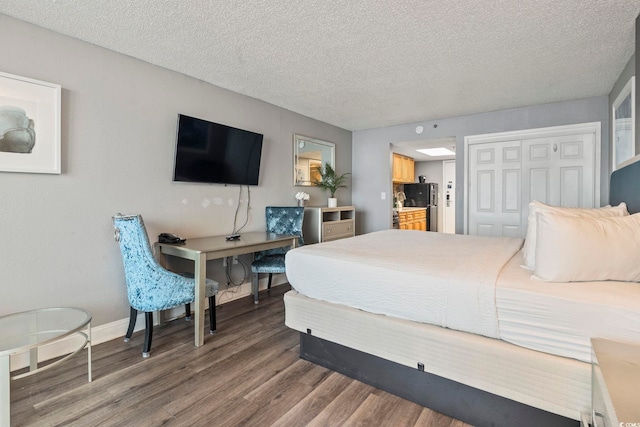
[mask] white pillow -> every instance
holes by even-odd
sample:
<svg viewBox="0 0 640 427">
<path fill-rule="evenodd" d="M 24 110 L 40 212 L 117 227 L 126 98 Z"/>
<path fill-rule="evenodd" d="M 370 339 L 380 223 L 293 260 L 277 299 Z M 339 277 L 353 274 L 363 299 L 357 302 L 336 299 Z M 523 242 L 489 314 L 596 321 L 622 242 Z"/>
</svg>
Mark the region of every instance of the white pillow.
<svg viewBox="0 0 640 427">
<path fill-rule="evenodd" d="M 543 281 L 562 282 L 614 280 L 640 282 L 640 213 L 629 216 L 596 218 L 584 217 L 573 217 L 552 213 L 540 212 L 536 214 L 537 220 L 537 233 L 535 277 Z"/>
<path fill-rule="evenodd" d="M 536 263 L 535 259 L 536 247 L 536 214 L 539 212 L 556 213 L 576 217 L 600 217 L 623 216 L 629 215 L 626 204 L 622 201 L 618 206 L 612 207 L 608 205 L 601 208 L 570 208 L 547 205 L 538 201 L 534 201 L 529 204 L 528 225 L 527 233 L 523 248 L 524 267 L 531 270 L 535 270 Z"/>
</svg>

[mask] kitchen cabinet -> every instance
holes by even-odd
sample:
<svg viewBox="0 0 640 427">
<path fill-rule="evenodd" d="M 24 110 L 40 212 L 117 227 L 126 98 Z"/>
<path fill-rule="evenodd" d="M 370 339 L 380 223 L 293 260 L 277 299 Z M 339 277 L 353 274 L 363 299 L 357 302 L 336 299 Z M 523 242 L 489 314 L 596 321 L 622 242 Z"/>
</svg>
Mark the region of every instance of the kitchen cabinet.
<svg viewBox="0 0 640 427">
<path fill-rule="evenodd" d="M 404 208 L 398 212 L 398 221 L 400 229 L 416 230 L 427 231 L 427 208 L 420 208 L 410 209 Z"/>
<path fill-rule="evenodd" d="M 415 182 L 415 162 L 412 158 L 395 153 L 393 153 L 392 170 L 392 181 L 395 183 L 411 183 Z"/>
</svg>

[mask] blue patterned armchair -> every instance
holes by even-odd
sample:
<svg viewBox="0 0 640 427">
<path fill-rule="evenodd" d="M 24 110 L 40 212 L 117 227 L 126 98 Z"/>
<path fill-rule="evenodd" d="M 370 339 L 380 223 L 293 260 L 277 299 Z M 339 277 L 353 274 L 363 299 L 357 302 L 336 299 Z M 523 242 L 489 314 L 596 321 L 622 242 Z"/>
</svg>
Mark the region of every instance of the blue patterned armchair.
<svg viewBox="0 0 640 427">
<path fill-rule="evenodd" d="M 129 341 L 135 326 L 138 310 L 145 312 L 145 338 L 143 350 L 143 357 L 149 357 L 152 338 L 153 320 L 153 312 L 167 309 L 185 304 L 186 310 L 186 319 L 190 320 L 190 304 L 195 298 L 195 280 L 166 270 L 159 264 L 153 255 L 146 230 L 141 216 L 115 214 L 113 218 L 115 230 L 115 238 L 119 245 L 123 259 L 127 290 L 130 307 L 130 322 L 125 338 L 125 342 Z M 209 299 L 210 333 L 214 332 L 216 328 L 215 305 L 215 296 L 218 290 L 218 282 L 207 278 L 206 285 L 206 295 Z"/>
<path fill-rule="evenodd" d="M 272 233 L 299 236 L 297 246 L 303 246 L 304 242 L 302 234 L 302 226 L 304 214 L 304 207 L 266 207 L 265 211 L 266 221 L 266 231 Z M 253 276 L 252 281 L 254 296 L 254 303 L 258 304 L 258 279 L 260 273 L 269 273 L 268 288 L 271 289 L 272 275 L 275 273 L 285 273 L 285 253 L 292 248 L 288 247 L 283 247 L 255 253 L 253 262 L 251 267 Z"/>
</svg>

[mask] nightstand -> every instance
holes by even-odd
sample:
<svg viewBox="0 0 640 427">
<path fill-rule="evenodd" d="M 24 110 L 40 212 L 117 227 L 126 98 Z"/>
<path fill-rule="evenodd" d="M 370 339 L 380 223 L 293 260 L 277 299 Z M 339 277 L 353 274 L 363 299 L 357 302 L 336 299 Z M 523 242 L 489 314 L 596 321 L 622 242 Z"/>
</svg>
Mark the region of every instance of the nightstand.
<svg viewBox="0 0 640 427">
<path fill-rule="evenodd" d="M 620 342 L 598 338 L 591 340 L 592 346 L 592 404 L 593 408 L 592 425 L 596 427 L 640 426 L 640 343 L 630 343 Z"/>
</svg>

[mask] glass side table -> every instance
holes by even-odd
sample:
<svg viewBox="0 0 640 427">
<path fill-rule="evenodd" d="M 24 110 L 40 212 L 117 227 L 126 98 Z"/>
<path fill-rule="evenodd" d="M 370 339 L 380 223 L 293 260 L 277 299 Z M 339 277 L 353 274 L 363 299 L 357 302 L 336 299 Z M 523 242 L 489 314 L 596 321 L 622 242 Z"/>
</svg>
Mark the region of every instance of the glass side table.
<svg viewBox="0 0 640 427">
<path fill-rule="evenodd" d="M 78 353 L 86 347 L 88 360 L 88 381 L 91 382 L 91 315 L 88 311 L 78 308 L 44 308 L 35 310 L 12 314 L 0 317 L 0 427 L 10 427 L 10 380 L 22 378 L 52 367 L 61 363 Z M 75 351 L 52 363 L 38 367 L 38 348 L 61 340 L 72 335 L 80 336 L 82 342 Z M 20 354 L 29 352 L 29 370 L 24 373 L 11 377 L 11 371 L 10 360 L 11 356 Z"/>
</svg>

